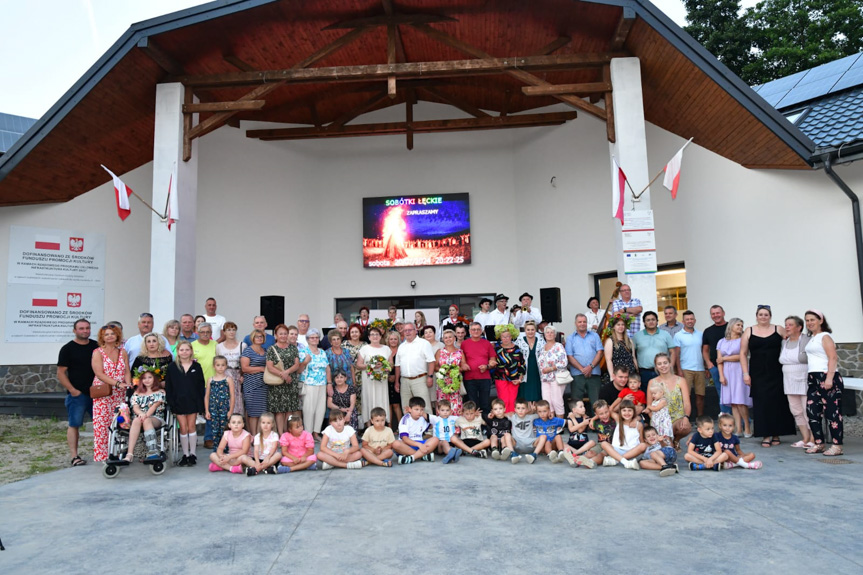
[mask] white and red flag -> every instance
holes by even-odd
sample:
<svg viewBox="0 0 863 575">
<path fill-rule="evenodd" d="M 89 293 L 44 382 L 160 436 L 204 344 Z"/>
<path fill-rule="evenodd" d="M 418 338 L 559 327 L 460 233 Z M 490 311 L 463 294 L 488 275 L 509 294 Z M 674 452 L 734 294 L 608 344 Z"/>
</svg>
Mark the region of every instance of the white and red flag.
<svg viewBox="0 0 863 575">
<path fill-rule="evenodd" d="M 665 174 L 663 182 L 664 186 L 671 191 L 672 199 L 676 199 L 678 190 L 682 163 L 683 152 L 686 147 L 693 139 L 689 139 L 684 145 L 671 159 L 667 164 L 665 168 Z"/>
<path fill-rule="evenodd" d="M 58 296 L 57 292 L 48 292 L 38 291 L 32 293 L 32 307 L 58 307 Z"/>
<path fill-rule="evenodd" d="M 614 187 L 612 211 L 613 218 L 618 218 L 623 226 L 624 218 L 623 209 L 625 197 L 625 190 L 627 183 L 627 179 L 622 169 L 614 156 L 613 159 L 614 176 L 616 179 L 616 184 Z"/>
<path fill-rule="evenodd" d="M 40 235 L 36 235 L 34 239 L 34 249 L 45 250 L 53 250 L 58 251 L 61 249 L 60 236 Z"/>
<path fill-rule="evenodd" d="M 118 215 L 121 220 L 125 220 L 131 213 L 129 195 L 134 192 L 116 175 L 103 165 L 102 168 L 112 176 L 115 193 Z"/>
</svg>

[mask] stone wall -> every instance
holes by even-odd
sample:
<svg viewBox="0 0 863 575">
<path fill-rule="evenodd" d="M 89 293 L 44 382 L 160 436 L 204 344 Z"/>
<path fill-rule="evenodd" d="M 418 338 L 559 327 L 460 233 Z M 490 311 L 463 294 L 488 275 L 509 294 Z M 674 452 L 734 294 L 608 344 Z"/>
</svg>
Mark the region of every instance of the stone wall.
<svg viewBox="0 0 863 575">
<path fill-rule="evenodd" d="M 0 395 L 32 393 L 42 393 L 63 391 L 63 387 L 56 378 L 56 372 L 57 368 L 55 364 L 45 365 L 24 365 L 0 366 Z"/>
<path fill-rule="evenodd" d="M 837 345 L 837 353 L 839 360 L 839 371 L 846 377 L 863 378 L 863 343 L 841 343 Z M 859 415 L 863 410 L 863 391 L 855 391 L 857 409 Z"/>
</svg>

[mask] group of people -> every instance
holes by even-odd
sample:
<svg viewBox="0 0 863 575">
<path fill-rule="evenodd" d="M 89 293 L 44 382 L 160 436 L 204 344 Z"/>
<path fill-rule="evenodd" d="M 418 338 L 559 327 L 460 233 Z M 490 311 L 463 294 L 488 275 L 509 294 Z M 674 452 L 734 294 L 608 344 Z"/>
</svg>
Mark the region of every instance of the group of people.
<svg viewBox="0 0 863 575">
<path fill-rule="evenodd" d="M 762 447 L 780 445 L 780 436 L 795 434 L 795 421 L 802 438 L 792 445 L 809 453 L 842 454 L 841 377 L 829 325 L 818 309 L 787 318 L 784 326 L 772 326 L 770 306 L 758 306 L 755 325 L 746 328 L 738 317 L 726 322 L 721 305 L 710 308 L 713 325 L 700 333 L 690 310 L 678 324 L 674 307 L 664 309 L 664 325 L 623 287 L 602 332 L 597 300 L 588 301 L 589 312 L 575 316 L 575 331 L 563 340 L 524 293 L 512 309 L 502 294 L 481 303 L 481 311 L 468 321 L 454 305 L 440 326 L 428 325 L 419 313 L 413 322 L 399 322 L 393 307 L 387 320 L 370 321 L 367 307 L 351 325 L 338 314 L 324 339 L 303 313 L 294 325 L 279 324 L 267 335 L 266 317 L 254 317 L 250 335 L 238 340 L 238 326 L 216 313 L 216 300 L 209 298 L 200 321 L 190 314 L 168 322 L 160 335 L 154 332 L 152 314 L 138 316 L 138 334 L 125 340 L 118 321 L 102 326 L 93 342 L 89 321 L 74 322 L 75 338 L 61 349 L 57 377 L 68 391 L 69 441 L 73 467 L 86 463 L 77 453 L 78 431 L 88 408 L 93 416 L 95 462 L 108 458 L 108 427 L 119 405 L 128 405 L 133 419 L 130 440 L 141 435 L 152 457 L 155 431 L 165 424 L 165 406 L 177 418 L 183 455 L 179 465 L 195 465 L 199 415 L 205 422 L 204 447 L 212 449 L 210 469 L 255 473 L 305 469 L 318 466 L 351 467 L 433 460 L 437 452 L 448 464 L 463 455 L 532 462 L 541 454 L 574 465 L 621 464 L 670 474 L 679 442 L 690 434 L 690 389 L 694 389 L 698 428 L 692 438 L 706 438 L 703 404 L 708 373 L 719 391 L 722 412 L 714 448 L 692 454 L 692 439 L 685 460 L 708 467 L 754 461 L 725 432 L 750 438 L 753 433 L 764 438 Z M 831 444 L 828 449 L 820 420 L 827 415 Z M 596 431 L 597 441 L 588 440 L 587 431 Z"/>
</svg>

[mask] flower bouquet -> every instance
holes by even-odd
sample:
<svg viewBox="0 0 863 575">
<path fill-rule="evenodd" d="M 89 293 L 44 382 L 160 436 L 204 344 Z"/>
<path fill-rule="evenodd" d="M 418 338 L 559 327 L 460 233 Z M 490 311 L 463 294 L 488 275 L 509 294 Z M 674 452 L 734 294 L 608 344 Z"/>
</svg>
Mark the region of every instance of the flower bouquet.
<svg viewBox="0 0 863 575">
<path fill-rule="evenodd" d="M 376 381 L 381 381 L 388 376 L 392 368 L 391 363 L 381 356 L 373 356 L 367 364 L 365 370 L 366 374 L 372 379 Z"/>
<path fill-rule="evenodd" d="M 435 375 L 436 382 L 439 388 L 443 393 L 448 394 L 454 393 L 460 390 L 462 382 L 462 375 L 458 365 L 454 364 L 445 364 L 439 368 Z"/>
</svg>

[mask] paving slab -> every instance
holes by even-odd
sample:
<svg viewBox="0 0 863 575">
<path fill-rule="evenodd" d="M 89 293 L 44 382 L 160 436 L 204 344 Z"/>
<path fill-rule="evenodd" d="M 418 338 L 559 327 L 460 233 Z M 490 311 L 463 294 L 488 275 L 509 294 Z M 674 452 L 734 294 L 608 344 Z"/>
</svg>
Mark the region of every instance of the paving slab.
<svg viewBox="0 0 863 575">
<path fill-rule="evenodd" d="M 193 468 L 170 468 L 161 476 L 153 476 L 144 465 L 132 465 L 113 480 L 103 478 L 99 464 L 67 469 L 0 487 L 0 536 L 7 550 L 0 553 L 0 572 L 5 574 L 121 572 L 126 573 L 440 573 L 496 571 L 671 573 L 844 573 L 863 573 L 863 439 L 848 439 L 845 448 L 850 465 L 829 465 L 821 455 L 807 455 L 788 446 L 792 438 L 784 438 L 784 445 L 763 450 L 754 440 L 744 440 L 744 450 L 754 450 L 765 464 L 762 470 L 688 471 L 663 479 L 655 472 L 629 470 L 619 467 L 590 470 L 539 460 L 533 465 L 464 458 L 456 464 L 418 462 L 413 465 L 355 470 L 305 471 L 285 475 L 256 477 L 208 472 L 205 463 Z M 200 448 L 199 461 L 206 461 L 207 451 Z"/>
</svg>

